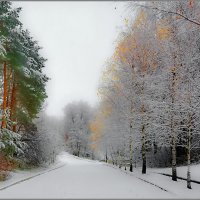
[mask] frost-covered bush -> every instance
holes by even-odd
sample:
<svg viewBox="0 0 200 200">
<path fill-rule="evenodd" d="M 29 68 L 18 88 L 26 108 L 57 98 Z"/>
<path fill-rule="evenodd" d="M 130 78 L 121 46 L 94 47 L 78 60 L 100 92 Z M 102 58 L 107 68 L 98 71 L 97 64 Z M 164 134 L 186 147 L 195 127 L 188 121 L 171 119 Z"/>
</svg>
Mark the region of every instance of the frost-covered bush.
<svg viewBox="0 0 200 200">
<path fill-rule="evenodd" d="M 0 139 L 1 137 L 0 144 L 0 149 L 2 153 L 3 151 L 5 155 L 13 157 L 14 154 L 20 155 L 18 154 L 23 154 L 23 151 L 26 146 L 27 146 L 26 143 L 21 141 L 21 135 L 5 128 L 0 130 Z"/>
<path fill-rule="evenodd" d="M 6 128 L 1 128 L 0 131 L 0 151 L 5 154 L 5 155 L 9 157 L 13 157 L 14 155 L 18 155 L 23 154 L 23 151 L 26 147 L 27 146 L 26 143 L 21 140 L 22 136 L 20 134 L 13 131 L 12 132 L 12 128 L 15 123 L 16 122 L 11 121 L 9 117 L 10 115 L 10 111 L 11 110 L 7 109 L 4 114 L 4 116 L 3 120 L 6 120 Z"/>
<path fill-rule="evenodd" d="M 25 127 L 25 132 L 22 137 L 22 141 L 26 143 L 27 145 L 28 146 L 24 149 L 24 153 L 19 156 L 21 157 L 19 157 L 25 164 L 33 166 L 39 166 L 41 162 L 42 158 L 41 145 L 40 147 L 39 138 L 39 134 L 37 130 L 37 128 L 35 124 L 30 124 L 26 126 Z"/>
</svg>

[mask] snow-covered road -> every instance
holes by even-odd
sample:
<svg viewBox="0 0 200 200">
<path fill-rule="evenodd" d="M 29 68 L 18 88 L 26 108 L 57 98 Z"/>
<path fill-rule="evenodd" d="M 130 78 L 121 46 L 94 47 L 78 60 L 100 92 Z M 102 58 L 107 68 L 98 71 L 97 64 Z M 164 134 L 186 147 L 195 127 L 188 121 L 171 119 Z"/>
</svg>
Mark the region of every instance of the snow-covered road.
<svg viewBox="0 0 200 200">
<path fill-rule="evenodd" d="M 146 197 L 150 198 L 157 197 L 170 197 L 171 195 L 164 191 L 129 175 L 127 175 L 120 171 L 112 168 L 103 164 L 99 162 L 81 159 L 77 158 L 66 153 L 62 153 L 58 158 L 60 164 L 64 164 L 64 166 L 40 175 L 29 179 L 19 183 L 7 188 L 0 191 L 0 198 L 135 198 Z"/>
<path fill-rule="evenodd" d="M 53 170 L 40 173 L 33 174 L 33 172 L 29 172 L 29 179 L 18 183 L 9 187 L 5 189 L 0 190 L 0 198 L 116 198 L 173 198 L 175 197 L 173 193 L 165 191 L 155 186 L 141 180 L 135 177 L 125 173 L 119 169 L 115 169 L 100 162 L 87 160 L 78 158 L 73 156 L 66 153 L 62 153 L 58 158 L 58 163 L 61 167 L 57 167 Z M 36 174 L 41 174 L 37 176 L 35 176 Z M 1 186 L 0 184 L 0 188 L 4 188 Z M 35 177 L 30 178 L 31 176 Z"/>
</svg>

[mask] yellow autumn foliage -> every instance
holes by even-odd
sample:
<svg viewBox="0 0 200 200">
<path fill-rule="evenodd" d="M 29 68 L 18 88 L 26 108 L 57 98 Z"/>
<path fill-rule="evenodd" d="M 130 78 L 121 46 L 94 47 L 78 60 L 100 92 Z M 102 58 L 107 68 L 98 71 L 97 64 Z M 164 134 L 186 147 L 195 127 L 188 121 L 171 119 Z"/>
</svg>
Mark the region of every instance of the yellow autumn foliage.
<svg viewBox="0 0 200 200">
<path fill-rule="evenodd" d="M 163 40 L 168 39 L 170 36 L 170 29 L 168 27 L 164 27 L 160 25 L 158 25 L 157 28 L 157 35 L 158 39 Z"/>
<path fill-rule="evenodd" d="M 91 139 L 92 141 L 96 141 L 101 135 L 103 131 L 104 126 L 102 120 L 101 116 L 97 115 L 94 121 L 92 121 L 89 125 L 89 127 L 91 131 L 93 134 L 91 135 Z"/>
<path fill-rule="evenodd" d="M 104 119 L 109 116 L 112 111 L 112 108 L 110 104 L 105 103 L 101 108 L 100 112 L 97 113 L 96 116 L 93 121 L 90 122 L 89 127 L 90 130 L 92 134 L 91 133 L 90 140 L 91 140 L 94 147 L 96 147 L 102 136 L 104 128 L 105 128 L 104 123 Z"/>
<path fill-rule="evenodd" d="M 111 113 L 112 112 L 112 108 L 111 105 L 107 104 L 108 105 L 104 105 L 104 107 L 102 109 L 102 114 L 104 117 L 108 117 Z"/>
<path fill-rule="evenodd" d="M 133 49 L 137 48 L 137 46 L 136 41 L 132 35 L 128 35 L 130 36 L 127 36 L 120 41 L 117 46 L 113 57 L 116 60 L 120 60 L 124 63 L 128 63 L 128 59 L 130 55 L 130 53 Z"/>
<path fill-rule="evenodd" d="M 101 75 L 101 79 L 103 82 L 112 81 L 118 81 L 119 79 L 119 75 L 118 77 L 117 72 L 116 65 L 114 64 L 112 64 L 106 68 L 107 69 L 103 71 Z"/>
<path fill-rule="evenodd" d="M 104 126 L 102 118 L 102 114 L 100 113 L 98 113 L 94 120 L 91 122 L 90 122 L 89 126 L 90 130 L 92 133 L 90 137 L 91 143 L 90 145 L 92 149 L 96 149 L 98 146 L 98 144 L 103 133 Z"/>
<path fill-rule="evenodd" d="M 135 21 L 134 20 L 133 28 L 137 28 L 143 24 L 144 24 L 144 23 L 146 19 L 146 15 L 144 11 L 142 9 L 138 14 Z"/>
<path fill-rule="evenodd" d="M 90 143 L 90 147 L 92 150 L 96 150 L 98 145 L 96 143 L 92 143 L 91 145 Z"/>
</svg>

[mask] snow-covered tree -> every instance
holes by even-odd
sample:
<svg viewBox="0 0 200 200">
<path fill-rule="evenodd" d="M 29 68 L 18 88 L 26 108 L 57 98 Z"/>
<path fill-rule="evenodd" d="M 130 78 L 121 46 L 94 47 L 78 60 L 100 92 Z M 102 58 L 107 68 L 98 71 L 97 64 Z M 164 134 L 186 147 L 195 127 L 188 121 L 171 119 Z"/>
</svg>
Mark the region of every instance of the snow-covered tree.
<svg viewBox="0 0 200 200">
<path fill-rule="evenodd" d="M 89 138 L 91 133 L 89 128 L 89 124 L 93 114 L 92 109 L 87 103 L 83 102 L 75 102 L 77 103 L 72 103 L 67 105 L 65 108 L 64 129 L 66 135 L 68 139 L 67 140 L 67 150 L 71 153 L 77 156 L 86 157 L 92 157 L 93 155 L 90 146 L 90 142 Z"/>
</svg>

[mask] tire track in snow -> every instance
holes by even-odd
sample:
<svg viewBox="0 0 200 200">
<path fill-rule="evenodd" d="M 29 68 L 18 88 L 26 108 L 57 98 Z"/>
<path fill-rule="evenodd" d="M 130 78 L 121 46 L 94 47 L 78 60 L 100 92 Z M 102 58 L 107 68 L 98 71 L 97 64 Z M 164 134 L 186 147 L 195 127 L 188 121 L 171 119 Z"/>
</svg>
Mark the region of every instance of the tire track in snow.
<svg viewBox="0 0 200 200">
<path fill-rule="evenodd" d="M 136 176 L 136 175 L 126 172 L 128 171 L 124 171 L 121 169 L 119 170 L 126 174 L 134 177 L 142 181 L 152 185 L 162 190 L 171 194 L 175 194 L 173 193 L 170 191 L 169 191 L 166 189 L 156 184 L 142 178 Z M 120 169 L 116 167 L 108 164 L 105 164 L 106 166 L 111 167 L 117 170 L 118 170 Z"/>
<path fill-rule="evenodd" d="M 15 182 L 9 185 L 5 186 L 1 188 L 0 187 L 0 191 L 4 190 L 13 186 L 21 183 L 36 177 L 50 172 L 56 170 L 65 166 L 66 164 L 59 166 L 49 170 L 47 170 L 37 174 L 26 178 Z"/>
</svg>

